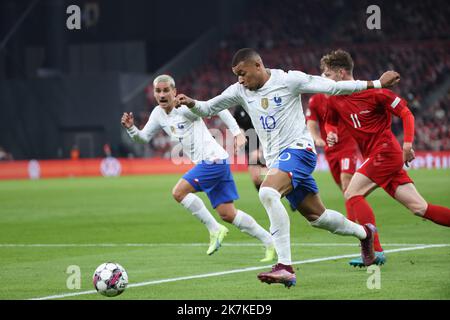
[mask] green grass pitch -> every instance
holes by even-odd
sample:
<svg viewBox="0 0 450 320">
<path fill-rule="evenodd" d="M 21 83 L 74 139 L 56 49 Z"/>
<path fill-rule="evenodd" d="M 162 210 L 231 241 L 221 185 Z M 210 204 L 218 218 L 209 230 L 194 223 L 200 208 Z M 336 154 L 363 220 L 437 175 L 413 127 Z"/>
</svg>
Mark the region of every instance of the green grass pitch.
<svg viewBox="0 0 450 320">
<path fill-rule="evenodd" d="M 57 179 L 34 181 L 0 181 L 0 277 L 2 285 L 0 299 L 27 299 L 62 295 L 60 299 L 273 299 L 450 299 L 450 230 L 414 216 L 380 189 L 367 198 L 375 211 L 384 250 L 412 249 L 408 251 L 396 251 L 388 253 L 388 263 L 380 268 L 380 289 L 369 289 L 366 284 L 371 274 L 365 269 L 353 268 L 348 265 L 348 259 L 339 256 L 359 253 L 358 243 L 355 238 L 338 236 L 311 227 L 300 214 L 289 211 L 291 217 L 292 257 L 296 262 L 297 286 L 288 290 L 282 286 L 261 284 L 255 275 L 270 266 L 258 262 L 263 255 L 263 249 L 257 241 L 228 224 L 230 232 L 220 250 L 211 256 L 207 256 L 208 235 L 204 226 L 171 198 L 171 190 L 180 175 L 149 176 L 110 178 Z M 96 267 L 105 261 L 114 261 L 123 265 L 129 274 L 130 286 L 122 295 L 114 298 L 107 298 L 93 292 L 92 274 Z M 430 202 L 450 207 L 450 170 L 410 171 L 419 191 Z M 253 216 L 263 227 L 268 228 L 269 220 L 246 173 L 238 173 L 235 177 L 241 198 L 235 204 Z M 328 173 L 315 173 L 322 198 L 327 207 L 344 212 L 343 198 Z M 81 273 L 81 289 L 68 289 L 68 266 L 79 266 Z M 420 244 L 446 244 L 447 246 L 418 248 Z"/>
</svg>

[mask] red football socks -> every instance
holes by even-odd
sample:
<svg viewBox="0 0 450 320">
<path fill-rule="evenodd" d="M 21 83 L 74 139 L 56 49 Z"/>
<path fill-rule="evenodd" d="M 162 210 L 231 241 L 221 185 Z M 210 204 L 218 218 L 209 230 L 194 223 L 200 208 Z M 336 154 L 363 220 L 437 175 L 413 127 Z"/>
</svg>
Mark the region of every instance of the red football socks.
<svg viewBox="0 0 450 320">
<path fill-rule="evenodd" d="M 355 222 L 357 222 L 356 216 L 352 209 L 351 204 L 350 206 L 350 201 L 346 201 L 345 204 L 347 213 L 347 217 L 350 221 Z"/>
<path fill-rule="evenodd" d="M 450 209 L 445 207 L 435 205 L 431 204 L 428 204 L 428 207 L 425 213 L 424 218 L 432 221 L 437 224 L 449 227 L 450 225 Z"/>
<path fill-rule="evenodd" d="M 355 217 L 359 224 L 363 225 L 369 223 L 370 223 L 376 226 L 374 213 L 372 209 L 367 202 L 363 196 L 355 196 L 346 201 L 346 206 L 348 214 L 350 220 L 355 221 L 350 218 Z M 374 236 L 374 247 L 375 251 L 379 252 L 383 251 L 379 240 L 378 231 Z"/>
</svg>

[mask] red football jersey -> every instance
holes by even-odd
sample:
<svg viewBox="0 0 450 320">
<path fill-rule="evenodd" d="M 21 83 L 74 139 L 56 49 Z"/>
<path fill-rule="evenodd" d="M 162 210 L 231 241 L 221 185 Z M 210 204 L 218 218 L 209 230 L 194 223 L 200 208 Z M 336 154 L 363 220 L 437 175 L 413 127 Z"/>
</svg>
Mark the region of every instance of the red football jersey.
<svg viewBox="0 0 450 320">
<path fill-rule="evenodd" d="M 393 92 L 387 89 L 371 89 L 348 95 L 331 96 L 329 99 L 329 107 L 327 117 L 327 122 L 333 125 L 340 123 L 344 123 L 349 132 L 355 139 L 358 144 L 362 154 L 366 158 L 383 150 L 388 150 L 391 152 L 403 152 L 391 129 L 391 113 L 399 116 L 402 110 L 407 107 L 407 103 Z"/>
<path fill-rule="evenodd" d="M 306 112 L 306 120 L 313 120 L 317 122 L 319 126 L 320 132 L 322 138 L 326 143 L 327 134 L 325 130 L 325 125 L 327 117 L 329 98 L 324 94 L 314 94 L 309 100 L 309 107 Z M 354 152 L 357 153 L 357 144 L 348 131 L 343 121 L 337 121 L 337 126 L 339 141 L 339 143 L 331 147 L 326 144 L 324 149 L 327 155 L 330 155 L 340 153 L 344 151 L 350 153 Z"/>
</svg>

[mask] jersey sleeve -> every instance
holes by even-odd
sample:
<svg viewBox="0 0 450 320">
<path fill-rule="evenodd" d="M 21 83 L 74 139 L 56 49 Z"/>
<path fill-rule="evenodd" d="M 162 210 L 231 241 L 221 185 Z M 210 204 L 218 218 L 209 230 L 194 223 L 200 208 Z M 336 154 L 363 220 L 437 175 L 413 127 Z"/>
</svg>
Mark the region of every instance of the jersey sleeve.
<svg viewBox="0 0 450 320">
<path fill-rule="evenodd" d="M 337 82 L 320 76 L 309 75 L 300 71 L 288 71 L 286 79 L 286 84 L 292 93 L 296 95 L 304 93 L 323 93 L 332 95 L 349 94 L 367 89 L 367 81 L 354 80 L 342 81 Z"/>
<path fill-rule="evenodd" d="M 141 143 L 148 143 L 152 138 L 161 128 L 158 118 L 157 114 L 159 110 L 155 108 L 150 115 L 149 119 L 143 129 L 139 130 L 136 126 L 133 126 L 127 130 L 128 135 L 136 142 Z"/>
<path fill-rule="evenodd" d="M 225 124 L 229 130 L 230 130 L 234 137 L 240 134 L 241 132 L 240 128 L 236 120 L 231 114 L 228 110 L 223 110 L 219 112 L 218 115 Z"/>
<path fill-rule="evenodd" d="M 404 137 L 404 142 L 413 142 L 414 138 L 414 117 L 407 105 L 406 101 L 398 96 L 390 90 L 384 89 L 375 91 L 375 98 L 377 103 L 381 105 L 391 113 L 401 118 L 403 123 Z"/>
<path fill-rule="evenodd" d="M 187 106 L 183 105 L 182 106 L 178 108 L 178 112 L 180 112 L 184 117 L 193 122 L 194 121 L 202 117 L 200 117 L 200 116 L 190 111 L 190 110 Z"/>
<path fill-rule="evenodd" d="M 375 101 L 386 109 L 391 113 L 399 117 L 400 117 L 403 109 L 407 107 L 407 102 L 392 91 L 387 89 L 379 89 L 374 91 Z"/>
<path fill-rule="evenodd" d="M 230 86 L 219 95 L 207 101 L 196 101 L 194 107 L 190 109 L 194 113 L 202 117 L 206 117 L 218 114 L 221 111 L 242 104 L 241 96 L 240 98 L 239 93 L 238 83 L 234 83 L 236 84 Z"/>
</svg>

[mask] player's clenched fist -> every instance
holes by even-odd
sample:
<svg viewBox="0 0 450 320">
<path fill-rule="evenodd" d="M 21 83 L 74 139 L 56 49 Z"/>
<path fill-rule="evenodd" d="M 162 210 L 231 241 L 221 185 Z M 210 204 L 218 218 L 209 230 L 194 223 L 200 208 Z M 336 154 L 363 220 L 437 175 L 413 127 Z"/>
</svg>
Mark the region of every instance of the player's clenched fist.
<svg viewBox="0 0 450 320">
<path fill-rule="evenodd" d="M 326 141 L 327 139 L 328 146 L 332 146 L 336 144 L 338 142 L 338 138 L 337 134 L 333 132 L 329 132 L 327 136 L 327 137 Z"/>
<path fill-rule="evenodd" d="M 400 81 L 400 74 L 394 71 L 385 71 L 381 76 L 379 80 L 381 84 L 382 88 L 386 88 L 391 87 L 395 85 Z"/>
<path fill-rule="evenodd" d="M 128 129 L 132 127 L 134 124 L 134 117 L 132 112 L 128 113 L 124 112 L 122 118 L 121 117 L 121 122 L 122 126 Z"/>
<path fill-rule="evenodd" d="M 403 160 L 406 166 L 409 167 L 409 163 L 415 159 L 415 153 L 412 147 L 412 143 L 404 142 L 403 147 Z"/>
<path fill-rule="evenodd" d="M 242 133 L 238 134 L 240 135 L 235 136 L 234 144 L 235 148 L 235 154 L 237 154 L 244 149 L 245 146 L 247 141 L 245 135 Z"/>
<path fill-rule="evenodd" d="M 175 99 L 176 99 L 179 105 L 177 107 L 180 105 L 185 105 L 190 108 L 194 107 L 195 103 L 195 100 L 183 94 L 178 94 Z"/>
</svg>

